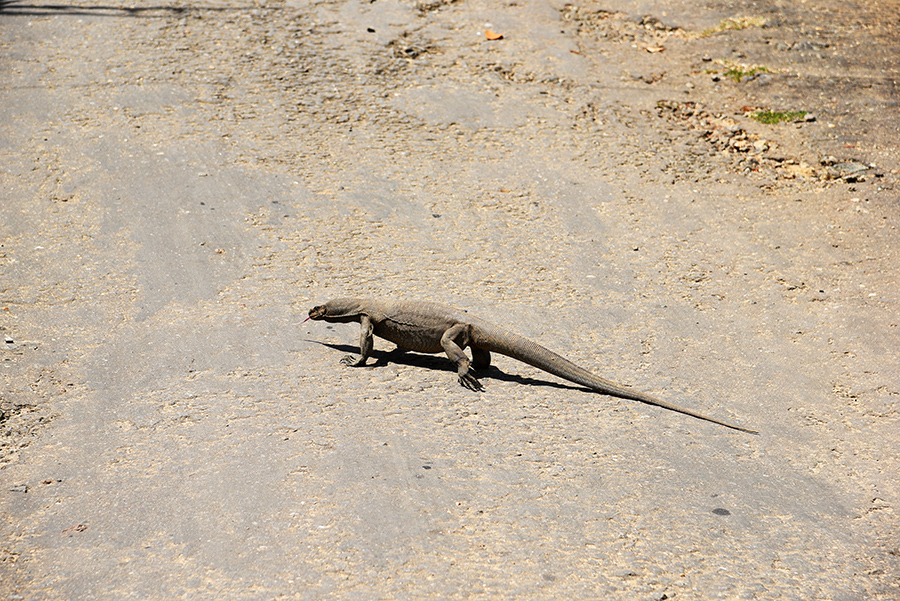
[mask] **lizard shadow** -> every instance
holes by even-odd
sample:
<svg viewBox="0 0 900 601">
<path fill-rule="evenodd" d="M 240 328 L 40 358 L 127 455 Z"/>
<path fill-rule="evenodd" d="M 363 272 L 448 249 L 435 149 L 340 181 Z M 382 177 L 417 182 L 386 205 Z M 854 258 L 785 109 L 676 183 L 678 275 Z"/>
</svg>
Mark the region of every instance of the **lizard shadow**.
<svg viewBox="0 0 900 601">
<path fill-rule="evenodd" d="M 365 366 L 372 368 L 383 367 L 390 363 L 443 371 L 456 374 L 456 370 L 453 365 L 446 357 L 439 354 L 423 354 L 396 348 L 390 351 L 373 350 L 369 357 L 375 361 Z M 590 391 L 590 389 L 582 386 L 555 382 L 506 373 L 492 364 L 487 369 L 475 370 L 476 377 L 480 380 L 488 379 L 533 386 L 542 386 L 561 389 Z M 334 349 L 349 354 L 359 354 L 359 347 L 354 345 L 330 343 L 307 339 L 304 341 L 314 343 Z"/>
</svg>

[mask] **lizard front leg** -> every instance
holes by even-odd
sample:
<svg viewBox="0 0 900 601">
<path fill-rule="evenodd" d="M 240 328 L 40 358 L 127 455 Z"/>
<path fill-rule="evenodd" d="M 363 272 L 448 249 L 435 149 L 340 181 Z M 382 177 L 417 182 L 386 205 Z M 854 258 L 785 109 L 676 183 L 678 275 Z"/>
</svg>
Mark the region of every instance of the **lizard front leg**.
<svg viewBox="0 0 900 601">
<path fill-rule="evenodd" d="M 367 359 L 371 354 L 374 346 L 373 335 L 373 325 L 370 319 L 367 315 L 361 315 L 360 320 L 360 355 L 349 355 L 344 357 L 340 362 L 345 365 L 355 367 L 364 365 Z"/>
<path fill-rule="evenodd" d="M 458 373 L 458 380 L 461 385 L 473 391 L 480 391 L 484 388 L 470 372 L 470 361 L 462 349 L 467 345 L 468 337 L 467 328 L 467 324 L 456 324 L 445 331 L 441 338 L 441 344 L 445 352 L 457 367 Z M 462 348 L 456 341 L 461 337 Z"/>
</svg>

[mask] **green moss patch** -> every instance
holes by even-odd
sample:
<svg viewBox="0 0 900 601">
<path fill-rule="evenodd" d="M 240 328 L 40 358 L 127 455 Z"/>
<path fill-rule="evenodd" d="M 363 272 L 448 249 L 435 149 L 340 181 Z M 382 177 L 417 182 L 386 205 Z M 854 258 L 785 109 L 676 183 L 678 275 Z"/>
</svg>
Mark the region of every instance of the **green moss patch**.
<svg viewBox="0 0 900 601">
<path fill-rule="evenodd" d="M 769 68 L 762 66 L 758 66 L 746 67 L 738 65 L 731 65 L 723 73 L 723 75 L 733 80 L 737 83 L 740 83 L 744 77 L 751 76 L 764 72 L 769 72 Z"/>
<path fill-rule="evenodd" d="M 777 124 L 783 122 L 793 122 L 804 118 L 808 111 L 782 111 L 760 110 L 748 114 L 751 118 L 761 123 L 768 124 Z"/>
</svg>

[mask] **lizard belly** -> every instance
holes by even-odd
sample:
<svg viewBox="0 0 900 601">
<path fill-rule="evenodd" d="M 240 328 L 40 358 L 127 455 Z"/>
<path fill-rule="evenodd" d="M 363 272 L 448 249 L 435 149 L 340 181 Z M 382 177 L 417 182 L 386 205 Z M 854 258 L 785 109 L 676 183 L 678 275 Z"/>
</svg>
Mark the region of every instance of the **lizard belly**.
<svg viewBox="0 0 900 601">
<path fill-rule="evenodd" d="M 425 328 L 423 328 L 387 320 L 374 325 L 374 331 L 375 335 L 394 343 L 404 349 L 416 352 L 431 353 L 439 353 L 444 351 L 440 341 L 443 332 L 435 333 Z"/>
</svg>

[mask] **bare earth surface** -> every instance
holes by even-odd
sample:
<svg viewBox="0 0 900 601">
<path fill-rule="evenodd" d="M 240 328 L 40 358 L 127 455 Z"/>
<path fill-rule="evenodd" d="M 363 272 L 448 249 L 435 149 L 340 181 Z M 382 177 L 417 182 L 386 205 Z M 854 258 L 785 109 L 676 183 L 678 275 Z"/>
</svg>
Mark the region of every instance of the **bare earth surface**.
<svg viewBox="0 0 900 601">
<path fill-rule="evenodd" d="M 894 600 L 900 598 L 900 234 L 900 8 L 892 1 L 629 2 L 360 0 L 184 3 L 1 1 L 0 10 L 0 599 L 701 599 Z M 358 327 L 301 322 L 310 306 L 339 295 L 415 298 L 451 303 L 533 339 L 607 378 L 761 431 L 754 437 L 642 404 L 593 394 L 501 356 L 483 380 L 483 394 L 461 388 L 446 357 L 393 354 L 383 341 L 368 368 L 346 369 L 337 361 L 356 344 Z M 786 123 L 758 123 L 754 110 L 796 111 Z"/>
</svg>

